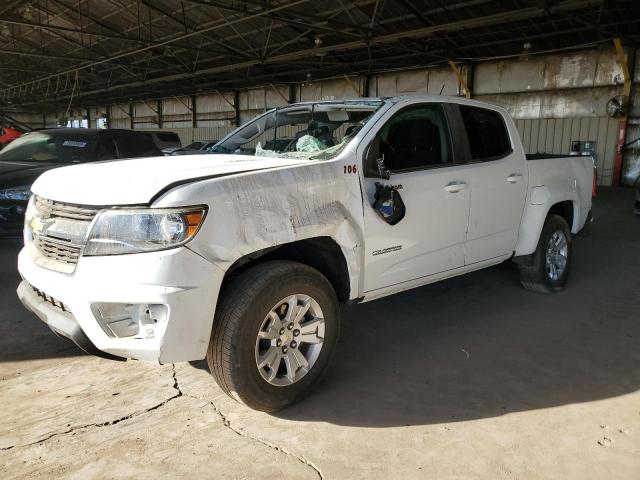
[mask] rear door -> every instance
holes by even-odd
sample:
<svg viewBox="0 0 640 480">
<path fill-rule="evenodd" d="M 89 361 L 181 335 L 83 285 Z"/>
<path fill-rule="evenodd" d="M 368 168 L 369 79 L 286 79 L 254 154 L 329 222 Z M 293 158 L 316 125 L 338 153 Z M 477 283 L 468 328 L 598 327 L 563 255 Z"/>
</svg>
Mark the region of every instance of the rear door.
<svg viewBox="0 0 640 480">
<path fill-rule="evenodd" d="M 368 293 L 464 266 L 464 247 L 468 218 L 470 196 L 468 166 L 459 164 L 446 106 L 433 102 L 424 102 L 396 108 L 388 113 L 380 127 L 366 136 L 361 144 L 366 150 L 364 168 L 365 271 L 364 290 Z M 405 216 L 398 224 L 390 225 L 372 207 L 377 184 L 393 185 L 398 189 L 406 208 Z M 385 168 L 392 172 L 389 180 L 381 179 L 375 163 L 384 157 Z"/>
<path fill-rule="evenodd" d="M 466 132 L 471 180 L 469 224 L 466 245 L 465 264 L 469 265 L 479 262 L 511 254 L 515 247 L 527 190 L 527 172 L 524 155 L 515 128 L 511 131 L 501 112 L 494 109 L 460 104 L 457 108 Z"/>
</svg>

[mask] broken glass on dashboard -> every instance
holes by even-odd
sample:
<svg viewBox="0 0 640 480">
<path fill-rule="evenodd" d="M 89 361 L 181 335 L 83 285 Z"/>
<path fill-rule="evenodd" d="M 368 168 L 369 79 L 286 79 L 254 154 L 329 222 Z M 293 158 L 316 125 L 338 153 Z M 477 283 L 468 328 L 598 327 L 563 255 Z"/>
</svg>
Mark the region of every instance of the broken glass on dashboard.
<svg viewBox="0 0 640 480">
<path fill-rule="evenodd" d="M 275 109 L 258 117 L 229 135 L 212 149 L 212 153 L 228 153 L 283 158 L 314 159 L 329 159 L 335 157 L 344 149 L 384 102 L 363 100 L 357 101 L 309 103 Z"/>
</svg>

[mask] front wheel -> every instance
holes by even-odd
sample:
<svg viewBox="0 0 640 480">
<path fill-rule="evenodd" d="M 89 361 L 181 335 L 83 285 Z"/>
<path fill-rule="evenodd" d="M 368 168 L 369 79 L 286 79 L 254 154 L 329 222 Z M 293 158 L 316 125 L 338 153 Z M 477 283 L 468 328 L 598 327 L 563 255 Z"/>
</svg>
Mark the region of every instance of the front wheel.
<svg viewBox="0 0 640 480">
<path fill-rule="evenodd" d="M 229 284 L 219 303 L 207 356 L 209 367 L 220 387 L 230 396 L 254 409 L 271 412 L 281 409 L 298 401 L 308 394 L 319 382 L 327 369 L 338 339 L 340 318 L 336 295 L 330 283 L 321 273 L 306 265 L 287 261 L 270 261 L 250 268 Z"/>
<path fill-rule="evenodd" d="M 571 263 L 572 241 L 570 229 L 565 219 L 558 215 L 553 214 L 548 216 L 543 227 L 538 244 L 530 265 L 519 265 L 520 281 L 525 289 L 541 293 L 551 293 L 563 289 L 568 277 Z"/>
</svg>

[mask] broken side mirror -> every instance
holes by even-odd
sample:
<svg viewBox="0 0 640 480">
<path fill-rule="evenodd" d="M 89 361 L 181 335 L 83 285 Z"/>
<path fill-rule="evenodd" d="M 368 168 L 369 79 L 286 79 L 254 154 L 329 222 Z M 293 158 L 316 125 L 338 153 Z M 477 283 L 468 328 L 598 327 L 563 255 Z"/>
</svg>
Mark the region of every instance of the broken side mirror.
<svg viewBox="0 0 640 480">
<path fill-rule="evenodd" d="M 405 216 L 406 210 L 404 203 L 398 190 L 394 187 L 390 185 L 383 185 L 379 183 L 376 183 L 376 191 L 374 195 L 374 202 L 373 207 L 380 216 L 390 225 L 394 225 L 401 221 Z"/>
<path fill-rule="evenodd" d="M 380 152 L 380 138 L 375 138 L 367 148 L 364 155 L 365 161 L 365 176 L 371 178 L 378 178 L 386 180 L 390 179 L 391 173 L 387 168 L 385 164 L 385 154 Z"/>
<path fill-rule="evenodd" d="M 377 178 L 385 180 L 389 180 L 392 174 L 392 172 L 386 168 L 385 162 L 384 155 L 382 157 L 375 159 L 376 160 L 367 158 L 366 165 L 365 176 L 369 178 Z"/>
<path fill-rule="evenodd" d="M 380 178 L 387 180 L 389 180 L 391 176 L 391 172 L 386 168 L 384 160 L 384 155 L 376 160 L 376 164 Z"/>
</svg>

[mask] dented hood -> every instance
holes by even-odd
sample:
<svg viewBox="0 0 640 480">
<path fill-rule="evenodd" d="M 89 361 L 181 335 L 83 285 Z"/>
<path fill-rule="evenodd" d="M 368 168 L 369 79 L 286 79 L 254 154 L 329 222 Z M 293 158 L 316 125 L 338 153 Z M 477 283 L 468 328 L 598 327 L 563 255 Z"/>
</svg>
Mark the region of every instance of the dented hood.
<svg viewBox="0 0 640 480">
<path fill-rule="evenodd" d="M 155 157 L 92 163 L 60 168 L 46 172 L 37 179 L 32 188 L 35 194 L 48 199 L 68 203 L 87 205 L 117 205 L 146 204 L 160 192 L 172 186 L 215 177 L 293 165 L 308 162 L 308 160 L 274 158 L 221 154 L 219 155 L 192 155 Z"/>
</svg>

